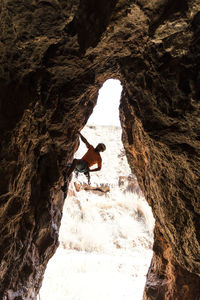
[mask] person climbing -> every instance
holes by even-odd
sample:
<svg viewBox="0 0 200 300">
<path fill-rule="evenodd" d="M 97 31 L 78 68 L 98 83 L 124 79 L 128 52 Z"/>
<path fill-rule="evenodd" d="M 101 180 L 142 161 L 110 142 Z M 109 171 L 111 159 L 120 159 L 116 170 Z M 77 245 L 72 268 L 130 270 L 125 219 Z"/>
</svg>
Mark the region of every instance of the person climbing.
<svg viewBox="0 0 200 300">
<path fill-rule="evenodd" d="M 81 139 L 85 144 L 88 149 L 88 150 L 85 154 L 81 159 L 74 159 L 72 163 L 68 168 L 68 170 L 64 172 L 64 179 L 66 182 L 66 177 L 69 177 L 75 169 L 76 175 L 76 177 L 78 177 L 78 173 L 84 173 L 88 179 L 88 183 L 90 186 L 90 173 L 93 172 L 100 171 L 102 166 L 102 159 L 100 153 L 101 152 L 105 152 L 106 148 L 105 144 L 101 143 L 98 144 L 95 149 L 90 143 L 89 145 L 89 143 L 83 135 L 79 132 L 80 137 Z M 97 168 L 91 169 L 90 168 L 97 163 Z"/>
</svg>

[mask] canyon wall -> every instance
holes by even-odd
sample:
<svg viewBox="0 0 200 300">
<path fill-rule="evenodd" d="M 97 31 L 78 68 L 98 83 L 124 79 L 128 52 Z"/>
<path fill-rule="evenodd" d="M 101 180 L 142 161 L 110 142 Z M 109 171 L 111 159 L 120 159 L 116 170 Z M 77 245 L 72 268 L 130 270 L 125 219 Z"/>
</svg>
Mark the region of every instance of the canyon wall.
<svg viewBox="0 0 200 300">
<path fill-rule="evenodd" d="M 97 101 L 98 90 L 106 79 L 111 78 L 120 79 L 123 87 L 120 109 L 120 116 L 123 133 L 122 138 L 129 163 L 148 202 L 151 206 L 156 220 L 154 254 L 147 278 L 144 299 L 199 299 L 200 291 L 200 238 L 199 231 L 200 219 L 199 188 L 200 168 L 200 123 L 199 118 L 200 82 L 200 38 L 200 5 L 198 0 L 152 0 L 120 1 L 70 0 L 27 0 L 2 0 L 0 4 L 0 47 L 1 51 L 0 60 L 0 172 L 1 176 L 0 185 L 0 248 L 1 271 L 0 276 L 0 299 L 35 299 L 41 286 L 46 264 L 58 247 L 58 236 L 63 204 L 66 194 L 62 191 L 63 181 L 63 171 L 72 158 L 79 144 L 77 132 L 84 127 Z"/>
</svg>

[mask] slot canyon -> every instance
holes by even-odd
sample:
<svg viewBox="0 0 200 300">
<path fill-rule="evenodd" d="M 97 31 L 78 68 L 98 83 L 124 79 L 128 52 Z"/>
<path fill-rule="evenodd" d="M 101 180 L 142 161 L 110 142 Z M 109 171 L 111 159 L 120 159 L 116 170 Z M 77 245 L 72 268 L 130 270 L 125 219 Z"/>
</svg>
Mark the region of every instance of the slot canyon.
<svg viewBox="0 0 200 300">
<path fill-rule="evenodd" d="M 123 89 L 120 104 L 120 118 L 122 130 L 122 140 L 131 170 L 137 177 L 140 187 L 152 209 L 156 223 L 154 233 L 153 257 L 148 272 L 143 298 L 147 300 L 154 299 L 177 300 L 200 300 L 200 40 L 200 0 L 100 0 L 1 0 L 0 7 L 0 157 L 0 263 L 0 299 L 5 300 L 36 299 L 41 286 L 46 266 L 58 247 L 58 237 L 64 201 L 67 195 L 61 188 L 63 184 L 63 171 L 72 158 L 79 145 L 78 132 L 84 127 L 96 104 L 99 89 L 108 78 L 120 79 Z"/>
</svg>

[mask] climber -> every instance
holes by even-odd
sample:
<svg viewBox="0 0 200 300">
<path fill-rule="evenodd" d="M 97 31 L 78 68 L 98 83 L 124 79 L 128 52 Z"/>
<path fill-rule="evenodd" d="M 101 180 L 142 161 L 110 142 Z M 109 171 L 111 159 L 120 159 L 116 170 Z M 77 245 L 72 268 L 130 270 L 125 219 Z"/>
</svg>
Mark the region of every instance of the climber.
<svg viewBox="0 0 200 300">
<path fill-rule="evenodd" d="M 95 148 L 91 145 L 89 143 L 84 136 L 80 133 L 79 134 L 81 139 L 85 144 L 88 149 L 88 150 L 85 154 L 81 159 L 74 159 L 72 163 L 64 173 L 64 180 L 71 175 L 74 170 L 75 170 L 76 176 L 77 177 L 79 172 L 80 173 L 84 173 L 88 179 L 88 183 L 90 186 L 90 174 L 91 172 L 95 172 L 101 170 L 102 164 L 102 159 L 100 155 L 100 152 L 104 152 L 106 150 L 106 146 L 102 143 L 99 143 Z M 96 164 L 97 164 L 97 168 L 91 169 L 89 168 L 91 167 Z"/>
</svg>

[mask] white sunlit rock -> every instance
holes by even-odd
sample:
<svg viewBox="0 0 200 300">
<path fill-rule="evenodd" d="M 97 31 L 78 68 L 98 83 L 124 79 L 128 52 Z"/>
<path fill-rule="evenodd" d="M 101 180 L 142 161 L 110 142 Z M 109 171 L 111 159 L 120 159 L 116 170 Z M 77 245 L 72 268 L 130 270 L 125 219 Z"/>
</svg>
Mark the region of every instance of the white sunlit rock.
<svg viewBox="0 0 200 300">
<path fill-rule="evenodd" d="M 124 176 L 125 180 L 131 172 L 126 159 L 121 141 L 121 127 L 107 127 L 103 126 L 91 127 L 86 126 L 82 132 L 89 142 L 96 146 L 101 138 L 108 148 L 102 153 L 103 165 L 101 172 L 91 173 L 91 180 L 92 186 L 109 184 L 111 191 L 101 196 L 90 191 L 81 190 L 77 192 L 74 186 L 76 180 L 74 174 L 69 188 L 74 191 L 66 200 L 64 205 L 62 222 L 59 235 L 60 245 L 56 253 L 48 264 L 40 294 L 41 300 L 61 300 L 65 299 L 70 300 L 133 300 L 141 300 L 142 298 L 145 281 L 152 254 L 153 233 L 154 221 L 150 208 L 143 197 L 135 193 L 127 192 L 125 184 L 119 186 L 119 177 Z M 80 159 L 87 149 L 82 142 L 75 156 Z M 79 176 L 78 183 L 87 182 L 86 176 Z"/>
</svg>

